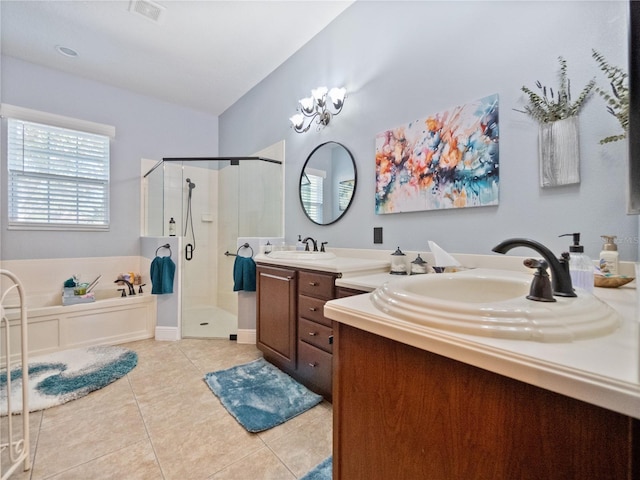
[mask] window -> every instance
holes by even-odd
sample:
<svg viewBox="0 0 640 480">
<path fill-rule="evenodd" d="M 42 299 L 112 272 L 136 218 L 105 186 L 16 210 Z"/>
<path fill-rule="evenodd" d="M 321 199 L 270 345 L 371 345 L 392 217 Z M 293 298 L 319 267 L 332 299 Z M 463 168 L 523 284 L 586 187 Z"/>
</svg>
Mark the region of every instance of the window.
<svg viewBox="0 0 640 480">
<path fill-rule="evenodd" d="M 311 220 L 317 223 L 323 223 L 323 184 L 324 176 L 321 171 L 310 173 L 312 169 L 306 168 L 305 171 L 300 190 L 302 203 L 307 214 Z"/>
<path fill-rule="evenodd" d="M 108 136 L 11 118 L 7 120 L 8 132 L 8 216 L 10 228 L 58 229 L 80 229 L 84 230 L 107 229 L 109 225 L 109 167 L 110 153 Z"/>
</svg>

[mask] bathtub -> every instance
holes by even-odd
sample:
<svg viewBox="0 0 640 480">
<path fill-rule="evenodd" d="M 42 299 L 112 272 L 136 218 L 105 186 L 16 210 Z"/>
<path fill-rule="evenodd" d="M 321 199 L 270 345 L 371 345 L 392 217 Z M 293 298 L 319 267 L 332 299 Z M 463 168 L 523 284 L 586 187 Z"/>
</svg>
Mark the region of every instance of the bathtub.
<svg viewBox="0 0 640 480">
<path fill-rule="evenodd" d="M 63 306 L 61 299 L 61 292 L 29 296 L 27 291 L 28 343 L 29 356 L 36 356 L 66 349 L 107 344 L 119 344 L 154 337 L 156 320 L 156 297 L 147 292 L 133 296 L 120 297 L 120 292 L 114 289 L 95 290 L 96 302 Z M 19 352 L 19 336 L 20 322 L 16 299 L 7 298 L 4 305 L 5 313 L 10 326 L 12 352 Z M 4 338 L 4 324 L 0 330 Z"/>
</svg>

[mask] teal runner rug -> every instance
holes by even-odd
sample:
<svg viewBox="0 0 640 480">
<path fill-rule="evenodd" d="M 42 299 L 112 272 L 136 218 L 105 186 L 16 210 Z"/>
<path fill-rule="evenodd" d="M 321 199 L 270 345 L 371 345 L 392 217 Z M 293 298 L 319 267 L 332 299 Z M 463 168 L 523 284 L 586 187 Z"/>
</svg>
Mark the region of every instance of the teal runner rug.
<svg viewBox="0 0 640 480">
<path fill-rule="evenodd" d="M 312 392 L 289 376 L 265 360 L 261 358 L 252 362 L 227 369 L 205 374 L 204 379 L 208 386 L 220 400 L 222 404 L 239 423 L 249 432 L 260 432 L 281 424 L 318 404 L 322 401 L 322 397 Z"/>
</svg>

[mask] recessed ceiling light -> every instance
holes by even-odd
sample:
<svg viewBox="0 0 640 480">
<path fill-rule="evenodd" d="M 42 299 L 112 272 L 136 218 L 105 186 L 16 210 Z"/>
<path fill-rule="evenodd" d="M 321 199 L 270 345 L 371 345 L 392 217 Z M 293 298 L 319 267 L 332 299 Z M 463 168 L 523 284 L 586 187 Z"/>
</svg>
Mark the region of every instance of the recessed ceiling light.
<svg viewBox="0 0 640 480">
<path fill-rule="evenodd" d="M 78 52 L 71 48 L 59 45 L 55 46 L 57 52 L 65 56 L 70 57 L 76 57 L 78 56 Z"/>
</svg>

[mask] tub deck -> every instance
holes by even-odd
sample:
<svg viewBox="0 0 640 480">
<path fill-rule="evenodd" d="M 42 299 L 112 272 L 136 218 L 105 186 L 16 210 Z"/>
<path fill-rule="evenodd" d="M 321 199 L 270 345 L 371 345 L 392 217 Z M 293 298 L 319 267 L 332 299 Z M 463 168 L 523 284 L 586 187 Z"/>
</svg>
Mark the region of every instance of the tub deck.
<svg viewBox="0 0 640 480">
<path fill-rule="evenodd" d="M 43 355 L 61 350 L 106 344 L 113 345 L 154 337 L 157 311 L 155 296 L 147 293 L 124 297 L 120 297 L 112 290 L 96 290 L 96 302 L 81 304 L 62 306 L 61 293 L 45 294 L 27 297 L 27 309 L 29 340 L 28 344 L 29 356 Z M 11 301 L 5 307 L 10 326 L 12 351 L 18 351 L 12 344 L 19 342 L 20 319 L 18 310 L 11 307 Z M 1 333 L 4 334 L 5 327 L 1 326 Z"/>
</svg>

